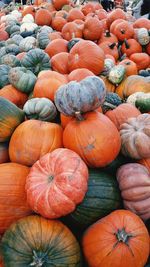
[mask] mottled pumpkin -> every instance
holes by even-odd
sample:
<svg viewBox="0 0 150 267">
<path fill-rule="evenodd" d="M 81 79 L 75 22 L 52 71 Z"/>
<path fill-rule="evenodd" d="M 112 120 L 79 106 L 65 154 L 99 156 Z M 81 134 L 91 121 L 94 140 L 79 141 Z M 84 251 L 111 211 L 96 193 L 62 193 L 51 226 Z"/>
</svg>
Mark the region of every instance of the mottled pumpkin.
<svg viewBox="0 0 150 267">
<path fill-rule="evenodd" d="M 128 156 L 132 158 L 137 159 L 149 158 L 150 156 L 150 114 L 144 113 L 146 114 L 142 114 L 135 118 L 129 118 L 126 122 L 121 125 L 120 130 L 121 139 L 122 145 L 122 153 L 126 156 Z"/>
<path fill-rule="evenodd" d="M 53 220 L 48 220 L 39 216 L 29 216 L 19 220 L 15 223 L 6 231 L 2 241 L 2 250 L 4 261 L 5 266 L 9 267 L 11 263 L 11 267 L 30 266 L 45 266 L 49 267 L 52 265 L 61 267 L 65 266 L 74 267 L 81 267 L 81 257 L 80 248 L 78 243 L 76 239 L 70 230 L 63 224 L 59 221 Z"/>
</svg>

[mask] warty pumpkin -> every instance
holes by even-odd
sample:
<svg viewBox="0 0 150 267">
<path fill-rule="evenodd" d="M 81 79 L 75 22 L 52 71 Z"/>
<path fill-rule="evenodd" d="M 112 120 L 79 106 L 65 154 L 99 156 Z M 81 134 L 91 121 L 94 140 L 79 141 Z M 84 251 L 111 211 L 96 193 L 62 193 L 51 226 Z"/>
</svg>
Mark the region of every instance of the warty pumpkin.
<svg viewBox="0 0 150 267">
<path fill-rule="evenodd" d="M 137 159 L 149 158 L 150 156 L 150 114 L 145 113 L 140 115 L 135 118 L 129 118 L 126 122 L 121 125 L 120 130 L 121 139 L 122 145 L 122 153 L 126 156 L 128 156 L 132 158 Z"/>
<path fill-rule="evenodd" d="M 12 136 L 9 145 L 9 155 L 12 162 L 20 163 L 27 166 L 32 166 L 39 158 L 47 153 L 52 151 L 57 148 L 62 147 L 62 128 L 58 124 L 36 120 L 28 120 L 21 124 L 20 125 L 16 130 Z"/>
<path fill-rule="evenodd" d="M 2 241 L 2 250 L 4 261 L 5 266 L 9 267 L 11 262 L 11 267 L 28 266 L 45 266 L 49 267 L 53 265 L 61 267 L 65 266 L 74 267 L 81 267 L 82 265 L 81 254 L 79 245 L 76 239 L 70 230 L 63 224 L 59 221 L 55 220 L 48 220 L 37 215 L 35 216 L 28 216 L 20 220 L 15 223 L 6 231 Z"/>
<path fill-rule="evenodd" d="M 74 151 L 79 154 L 88 166 L 95 167 L 103 167 L 107 165 L 113 161 L 117 156 L 120 150 L 121 143 L 120 140 L 120 136 L 118 131 L 114 124 L 104 115 L 95 111 L 84 114 L 82 120 L 74 119 L 70 122 L 69 122 L 64 130 L 63 135 L 63 141 L 64 147 L 68 148 Z M 113 138 L 113 143 L 112 141 Z"/>
<path fill-rule="evenodd" d="M 130 211 L 124 210 L 118 210 L 114 211 L 107 216 L 98 221 L 94 224 L 88 228 L 84 234 L 82 242 L 82 246 L 85 257 L 90 267 L 113 267 L 111 266 L 120 267 L 131 267 L 135 266 L 138 267 L 142 267 L 146 264 L 149 254 L 149 236 L 148 231 L 146 227 L 140 218 L 135 214 Z"/>
</svg>

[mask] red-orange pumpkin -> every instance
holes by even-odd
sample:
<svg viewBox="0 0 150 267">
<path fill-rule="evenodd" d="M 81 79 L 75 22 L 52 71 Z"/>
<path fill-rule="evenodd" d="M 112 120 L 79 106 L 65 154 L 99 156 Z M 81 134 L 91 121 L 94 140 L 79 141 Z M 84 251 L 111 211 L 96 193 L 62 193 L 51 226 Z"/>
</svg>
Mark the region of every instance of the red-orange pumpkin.
<svg viewBox="0 0 150 267">
<path fill-rule="evenodd" d="M 55 55 L 51 58 L 51 65 L 53 70 L 58 72 L 62 74 L 67 74 L 69 73 L 68 62 L 69 53 L 65 52 L 60 52 L 62 53 L 59 53 Z"/>
<path fill-rule="evenodd" d="M 9 157 L 8 148 L 9 144 L 7 143 L 2 143 L 1 141 L 0 146 L 0 164 L 3 163 L 9 162 Z"/>
<path fill-rule="evenodd" d="M 134 53 L 141 53 L 142 51 L 142 46 L 134 39 L 129 39 L 123 43 L 121 49 L 122 53 L 127 55 L 127 57 L 129 57 Z"/>
<path fill-rule="evenodd" d="M 56 10 L 60 10 L 64 5 L 68 5 L 70 2 L 70 0 L 53 0 L 52 2 L 54 7 Z"/>
<path fill-rule="evenodd" d="M 126 71 L 125 74 L 126 76 L 137 75 L 138 73 L 138 71 L 136 63 L 134 61 L 127 59 L 122 60 L 119 64 L 119 65 L 123 65 L 124 66 Z"/>
<path fill-rule="evenodd" d="M 31 210 L 28 205 L 26 200 L 26 196 L 25 189 L 26 178 L 29 172 L 29 168 L 25 166 L 19 164 L 13 163 L 2 163 L 4 164 L 0 164 L 0 190 L 1 194 L 0 201 L 0 233 L 3 233 L 10 225 L 11 224 L 20 218 L 21 218 L 27 215 L 31 214 Z"/>
<path fill-rule="evenodd" d="M 84 38 L 85 39 L 94 41 L 99 39 L 100 38 L 103 31 L 103 26 L 101 22 L 98 18 L 91 17 L 91 18 L 86 19 L 85 23 L 84 24 L 83 34 Z"/>
<path fill-rule="evenodd" d="M 95 10 L 101 9 L 102 7 L 100 4 L 97 8 L 96 3 L 92 2 L 89 2 L 87 3 L 83 6 L 82 6 L 81 10 L 85 16 L 90 13 L 95 13 Z"/>
<path fill-rule="evenodd" d="M 51 40 L 59 39 L 63 39 L 62 34 L 61 36 L 61 32 L 57 31 L 58 32 L 55 31 L 50 33 L 49 32 L 49 36 L 48 34 L 50 40 L 53 41 Z"/>
<path fill-rule="evenodd" d="M 40 9 L 36 12 L 35 17 L 35 23 L 40 26 L 48 25 L 49 26 L 51 24 L 52 18 L 51 14 L 48 10 L 44 9 Z"/>
<path fill-rule="evenodd" d="M 103 32 L 99 40 L 98 39 L 98 44 L 102 43 L 106 41 L 108 41 L 112 43 L 118 43 L 118 40 L 116 36 L 112 33 L 107 30 L 104 32 Z"/>
<path fill-rule="evenodd" d="M 105 55 L 108 54 L 114 57 L 115 60 L 117 61 L 119 57 L 118 48 L 117 50 L 117 45 L 116 43 L 112 43 L 108 41 L 105 41 L 101 43 L 100 42 L 99 46 L 104 52 Z"/>
<path fill-rule="evenodd" d="M 149 254 L 149 236 L 147 228 L 139 217 L 130 211 L 124 210 L 116 210 L 107 216 L 98 221 L 94 224 L 88 228 L 84 234 L 82 244 L 84 254 L 89 266 L 92 267 L 138 267 L 142 267 L 146 264 Z"/>
<path fill-rule="evenodd" d="M 74 45 L 70 52 L 69 57 L 69 67 L 70 71 L 73 71 L 75 69 L 82 68 L 86 68 L 93 72 L 94 74 L 98 75 L 103 70 L 104 66 L 104 60 L 105 56 L 103 50 L 93 42 L 92 41 L 88 41 L 82 40 L 80 41 Z"/>
<path fill-rule="evenodd" d="M 82 38 L 83 32 L 83 26 L 78 24 L 74 22 L 69 22 L 65 24 L 62 29 L 62 35 L 64 39 L 68 41 L 72 39 L 73 38 Z"/>
<path fill-rule="evenodd" d="M 148 55 L 145 53 L 133 53 L 130 57 L 131 60 L 136 63 L 137 69 L 140 70 L 148 68 L 150 64 L 150 59 L 149 55 Z"/>
<path fill-rule="evenodd" d="M 133 23 L 133 27 L 136 28 L 145 28 L 149 30 L 150 28 L 150 20 L 146 18 L 139 18 Z"/>
<path fill-rule="evenodd" d="M 107 12 L 103 9 L 97 9 L 99 10 L 95 10 L 97 11 L 95 12 L 97 16 L 99 19 L 100 20 L 108 18 L 107 17 Z"/>
<path fill-rule="evenodd" d="M 50 58 L 55 55 L 61 52 L 68 52 L 67 46 L 68 42 L 66 40 L 62 39 L 56 39 L 52 41 L 46 46 L 45 51 L 50 57 Z"/>
<path fill-rule="evenodd" d="M 14 87 L 11 85 L 7 85 L 3 87 L 0 91 L 0 97 L 6 98 L 7 99 L 13 103 L 17 106 L 21 108 L 24 105 L 28 98 L 28 97 L 29 96 L 24 93 L 18 90 Z"/>
<path fill-rule="evenodd" d="M 116 158 L 119 152 L 120 148 L 120 136 L 118 131 L 114 124 L 104 115 L 100 113 L 95 111 L 96 112 L 91 112 L 84 114 L 82 120 L 76 119 L 72 120 L 66 127 L 63 134 L 63 141 L 64 147 L 68 148 L 76 152 L 80 155 L 87 165 L 94 167 L 103 167 L 107 165 Z"/>
<path fill-rule="evenodd" d="M 68 14 L 67 21 L 69 22 L 73 21 L 77 19 L 84 20 L 84 16 L 85 17 L 83 13 L 80 9 L 76 8 L 74 8 L 70 10 Z"/>
<path fill-rule="evenodd" d="M 110 27 L 110 26 L 113 22 L 114 21 L 117 19 L 121 19 L 126 20 L 126 16 L 125 12 L 121 9 L 119 8 L 117 8 L 115 9 L 108 14 L 107 19 L 107 23 L 109 27 Z"/>
<path fill-rule="evenodd" d="M 78 155 L 74 152 L 68 149 L 61 148 L 57 149 L 51 153 L 49 153 L 42 157 L 33 165 L 27 178 L 26 183 L 27 199 L 33 211 L 40 214 L 44 217 L 49 218 L 58 218 L 67 214 L 73 211 L 76 207 L 83 199 L 87 190 L 88 174 L 88 169 L 86 165 Z"/>
<path fill-rule="evenodd" d="M 4 41 L 8 39 L 9 38 L 9 34 L 4 30 L 1 30 L 0 33 L 0 41 Z"/>
<path fill-rule="evenodd" d="M 32 6 L 28 6 L 24 8 L 22 12 L 22 15 L 23 17 L 27 15 L 27 14 L 31 14 L 34 18 L 35 16 L 35 8 Z"/>
<path fill-rule="evenodd" d="M 9 145 L 9 152 L 10 160 L 13 162 L 19 163 L 28 166 L 32 166 L 39 158 L 47 153 L 52 151 L 56 149 L 57 148 L 62 147 L 62 128 L 58 124 L 35 120 L 28 120 L 18 126 L 11 137 L 11 139 Z"/>
<path fill-rule="evenodd" d="M 80 69 L 76 69 L 71 72 L 70 73 L 68 76 L 68 80 L 71 81 L 78 81 L 78 82 L 85 78 L 89 76 L 94 76 L 94 73 L 89 70 L 85 68 L 78 68 Z"/>
<path fill-rule="evenodd" d="M 116 18 L 112 23 L 110 27 L 110 32 L 113 33 L 114 33 L 114 30 L 117 25 L 121 22 L 123 22 L 126 20 L 122 19 L 117 18 L 119 19 Z"/>
<path fill-rule="evenodd" d="M 134 30 L 132 25 L 128 22 L 127 21 L 123 21 L 123 22 L 118 23 L 115 27 L 113 32 L 116 37 L 117 37 L 119 41 L 124 41 L 124 39 L 128 39 L 132 38 L 134 34 Z"/>
<path fill-rule="evenodd" d="M 146 51 L 149 56 L 150 54 L 150 42 L 146 47 Z"/>
<path fill-rule="evenodd" d="M 67 22 L 66 19 L 60 16 L 55 17 L 57 16 L 55 16 L 52 20 L 52 21 L 51 25 L 53 29 L 57 31 L 61 31 L 63 27 Z"/>
</svg>

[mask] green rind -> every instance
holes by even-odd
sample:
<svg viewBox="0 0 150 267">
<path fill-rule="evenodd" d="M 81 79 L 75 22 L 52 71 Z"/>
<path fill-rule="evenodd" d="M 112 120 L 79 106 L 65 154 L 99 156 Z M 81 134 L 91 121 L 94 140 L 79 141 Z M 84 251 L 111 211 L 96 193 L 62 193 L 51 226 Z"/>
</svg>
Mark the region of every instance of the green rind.
<svg viewBox="0 0 150 267">
<path fill-rule="evenodd" d="M 142 113 L 146 112 L 150 112 L 150 98 L 146 98 L 148 99 L 137 99 L 135 103 L 135 105 Z"/>
</svg>

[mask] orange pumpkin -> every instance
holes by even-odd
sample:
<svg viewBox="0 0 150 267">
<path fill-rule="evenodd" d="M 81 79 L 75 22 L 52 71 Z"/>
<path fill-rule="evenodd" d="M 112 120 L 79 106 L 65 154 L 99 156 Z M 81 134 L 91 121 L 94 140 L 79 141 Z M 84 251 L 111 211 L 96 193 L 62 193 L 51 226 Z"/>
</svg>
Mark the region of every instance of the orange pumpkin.
<svg viewBox="0 0 150 267">
<path fill-rule="evenodd" d="M 125 75 L 127 76 L 136 75 L 138 74 L 138 71 L 136 63 L 134 61 L 127 59 L 122 60 L 119 64 L 119 65 L 123 65 L 124 66 L 126 71 Z"/>
<path fill-rule="evenodd" d="M 107 92 L 115 92 L 116 88 L 116 86 L 109 81 L 106 76 L 104 76 L 100 75 L 100 78 L 104 81 L 106 88 Z"/>
<path fill-rule="evenodd" d="M 89 267 L 127 267 L 142 267 L 146 264 L 149 254 L 149 236 L 148 231 L 142 220 L 136 215 L 130 211 L 124 210 L 116 210 L 100 220 L 88 228 L 84 234 L 82 242 L 83 251 Z"/>
<path fill-rule="evenodd" d="M 26 178 L 29 172 L 29 168 L 25 166 L 19 164 L 13 163 L 2 163 L 4 164 L 0 164 L 0 190 L 1 194 L 0 203 L 0 233 L 3 233 L 10 225 L 11 224 L 21 218 L 30 214 L 31 214 L 31 209 L 30 209 L 28 204 L 27 203 L 25 189 Z"/>
<path fill-rule="evenodd" d="M 126 21 L 124 19 L 120 19 L 118 18 L 117 20 L 117 18 L 111 23 L 110 28 L 110 32 L 113 33 L 114 33 L 114 30 L 117 25 L 121 22 L 122 22 Z"/>
<path fill-rule="evenodd" d="M 91 112 L 84 114 L 82 118 L 74 119 L 69 122 L 64 130 L 63 137 L 63 141 L 64 147 L 68 148 L 78 153 L 82 158 L 88 166 L 95 167 L 103 167 L 107 165 L 115 159 L 119 152 L 121 143 L 120 142 L 120 136 L 118 131 L 114 124 L 104 115 L 100 113 L 95 111 L 96 112 Z"/>
<path fill-rule="evenodd" d="M 53 70 L 58 72 L 62 74 L 67 74 L 69 73 L 68 62 L 69 53 L 64 52 L 60 52 L 62 53 L 59 53 L 55 55 L 51 58 L 51 66 Z"/>
<path fill-rule="evenodd" d="M 63 27 L 67 22 L 66 19 L 62 18 L 64 17 L 58 16 L 57 17 L 55 16 L 52 20 L 52 21 L 51 25 L 54 30 L 58 31 L 62 32 L 61 31 Z"/>
<path fill-rule="evenodd" d="M 62 39 L 56 39 L 52 41 L 46 46 L 45 51 L 50 57 L 50 58 L 55 55 L 61 52 L 68 52 L 67 46 L 68 42 L 66 40 Z"/>
<path fill-rule="evenodd" d="M 68 41 L 72 39 L 73 38 L 82 38 L 83 32 L 83 26 L 78 24 L 74 22 L 69 22 L 65 24 L 62 29 L 62 35 L 64 39 Z"/>
<path fill-rule="evenodd" d="M 101 22 L 98 18 L 94 18 L 93 17 L 86 19 L 86 20 L 84 24 L 83 34 L 84 38 L 85 39 L 95 41 L 93 40 L 98 40 L 100 38 L 103 31 L 103 26 Z"/>
<path fill-rule="evenodd" d="M 107 12 L 103 9 L 97 9 L 99 10 L 95 10 L 97 11 L 95 12 L 97 16 L 99 19 L 100 20 L 108 18 L 107 17 Z"/>
<path fill-rule="evenodd" d="M 62 10 L 55 12 L 54 18 L 55 17 L 59 17 L 57 16 L 62 17 L 66 19 L 67 19 L 68 15 L 68 12 L 64 10 Z"/>
<path fill-rule="evenodd" d="M 146 18 L 139 18 L 133 23 L 133 27 L 136 28 L 145 28 L 149 30 L 150 28 L 150 20 Z"/>
<path fill-rule="evenodd" d="M 36 11 L 35 18 L 35 23 L 40 26 L 48 25 L 49 26 L 51 24 L 52 18 L 51 14 L 48 10 L 44 9 L 38 9 L 40 10 Z"/>
<path fill-rule="evenodd" d="M 148 55 L 145 53 L 133 53 L 130 57 L 131 60 L 136 63 L 137 69 L 140 70 L 148 68 L 150 64 L 150 59 L 149 55 Z"/>
<path fill-rule="evenodd" d="M 105 55 L 108 54 L 114 57 L 116 61 L 118 60 L 119 56 L 119 55 L 116 43 L 112 43 L 108 41 L 105 41 L 101 43 L 100 42 L 99 46 L 104 52 Z"/>
<path fill-rule="evenodd" d="M 96 10 L 102 9 L 102 6 L 100 4 L 96 5 L 97 4 L 93 2 L 89 2 L 87 3 L 83 6 L 82 6 L 81 10 L 85 16 L 90 13 L 95 13 Z"/>
<path fill-rule="evenodd" d="M 93 72 L 94 74 L 98 75 L 103 70 L 104 66 L 104 60 L 105 56 L 103 50 L 93 42 L 92 41 L 88 41 L 82 40 L 80 41 L 74 45 L 69 54 L 69 67 L 70 71 L 73 71 L 75 69 L 82 68 L 86 68 Z"/>
<path fill-rule="evenodd" d="M 99 40 L 98 39 L 98 44 L 102 43 L 106 41 L 108 41 L 112 43 L 118 43 L 118 40 L 116 36 L 112 33 L 107 30 L 104 32 L 103 32 Z"/>
<path fill-rule="evenodd" d="M 11 85 L 7 85 L 3 87 L 0 91 L 0 97 L 6 98 L 7 99 L 13 103 L 17 106 L 21 108 L 24 105 L 28 98 L 28 97 L 29 96 L 24 93 L 18 90 L 14 87 Z"/>
<path fill-rule="evenodd" d="M 62 35 L 60 34 L 62 33 L 57 31 L 58 32 L 53 31 L 55 32 L 48 33 L 50 34 L 48 35 L 50 40 L 52 41 L 56 39 L 63 39 Z"/>
<path fill-rule="evenodd" d="M 9 146 L 7 142 L 6 143 L 2 143 L 1 141 L 0 146 L 0 164 L 4 163 L 9 162 L 9 158 L 8 147 Z"/>
<path fill-rule="evenodd" d="M 35 120 L 28 120 L 21 124 L 16 129 L 11 137 L 11 139 L 9 145 L 9 152 L 10 160 L 13 162 L 19 163 L 28 166 L 32 166 L 39 158 L 47 153 L 52 151 L 56 149 L 57 148 L 62 147 L 62 129 L 58 124 Z"/>
<path fill-rule="evenodd" d="M 119 131 L 121 124 L 122 124 L 127 121 L 128 118 L 136 117 L 142 113 L 136 108 L 136 107 L 132 105 L 127 103 L 124 103 L 120 105 L 119 106 L 112 110 L 107 111 L 105 114 L 115 125 Z"/>
<path fill-rule="evenodd" d="M 74 8 L 70 10 L 68 14 L 67 21 L 69 22 L 73 21 L 77 19 L 84 20 L 84 16 L 85 17 L 83 13 L 80 9 L 76 8 Z"/>
<path fill-rule="evenodd" d="M 123 21 L 123 22 L 118 23 L 115 27 L 113 32 L 116 37 L 117 37 L 119 41 L 124 41 L 124 39 L 128 39 L 132 38 L 134 34 L 134 30 L 132 25 L 128 22 L 127 21 Z"/>
<path fill-rule="evenodd" d="M 134 53 L 141 53 L 142 51 L 142 46 L 134 39 L 129 39 L 123 43 L 121 49 L 122 53 L 127 55 L 127 57 L 129 57 Z"/>
<path fill-rule="evenodd" d="M 78 82 L 85 78 L 89 76 L 94 76 L 94 73 L 89 70 L 85 68 L 78 68 L 80 69 L 76 69 L 71 72 L 70 73 L 68 76 L 68 80 L 71 81 L 78 81 Z"/>
<path fill-rule="evenodd" d="M 53 101 L 55 93 L 60 86 L 67 83 L 68 81 L 67 77 L 66 77 L 60 73 L 54 71 L 50 71 L 44 71 L 40 73 L 39 74 L 37 81 L 34 87 L 33 96 L 36 97 L 44 97 L 48 98 Z"/>
<path fill-rule="evenodd" d="M 9 38 L 9 34 L 4 30 L 1 30 L 0 33 L 0 41 L 4 41 L 8 39 Z"/>
<path fill-rule="evenodd" d="M 31 14 L 34 18 L 35 16 L 35 8 L 32 6 L 28 6 L 24 8 L 22 12 L 22 17 L 26 16 L 27 14 Z"/>
<path fill-rule="evenodd" d="M 110 27 L 110 26 L 113 22 L 114 21 L 117 19 L 121 19 L 126 20 L 126 16 L 125 12 L 121 9 L 119 8 L 117 8 L 115 9 L 108 14 L 107 19 L 107 23 L 109 27 Z"/>
<path fill-rule="evenodd" d="M 150 54 L 150 42 L 146 47 L 146 51 L 149 56 Z"/>
<path fill-rule="evenodd" d="M 70 2 L 70 0 L 53 0 L 52 2 L 54 7 L 56 10 L 60 10 L 64 5 L 68 5 Z"/>
<path fill-rule="evenodd" d="M 146 159 L 142 159 L 137 162 L 145 166 L 149 171 L 150 173 L 150 158 L 144 158 Z"/>
</svg>

